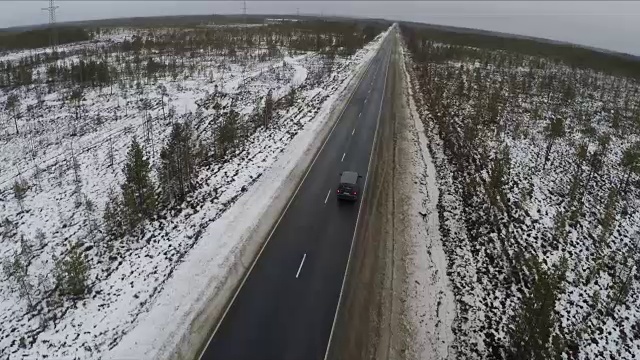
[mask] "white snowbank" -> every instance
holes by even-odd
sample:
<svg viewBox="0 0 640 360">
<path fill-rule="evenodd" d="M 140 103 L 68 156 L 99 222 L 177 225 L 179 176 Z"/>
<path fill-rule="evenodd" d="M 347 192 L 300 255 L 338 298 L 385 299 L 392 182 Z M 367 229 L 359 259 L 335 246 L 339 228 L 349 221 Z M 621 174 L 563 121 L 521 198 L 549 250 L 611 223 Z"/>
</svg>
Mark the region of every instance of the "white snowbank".
<svg viewBox="0 0 640 360">
<path fill-rule="evenodd" d="M 405 65 L 405 59 L 409 57 L 403 45 L 402 49 L 403 59 L 401 63 L 405 81 L 405 97 L 409 106 L 410 126 L 414 133 L 417 148 L 414 157 L 414 183 L 404 185 L 415 188 L 418 195 L 411 198 L 409 206 L 411 212 L 407 215 L 410 219 L 412 233 L 407 267 L 408 301 L 407 306 L 409 325 L 414 339 L 409 342 L 411 359 L 435 360 L 456 357 L 448 352 L 454 338 L 451 326 L 456 314 L 454 297 L 447 274 L 447 264 L 440 233 L 437 207 L 439 195 L 435 166 L 429 150 L 425 130 L 415 105 L 412 86 L 409 82 L 410 77 Z"/>
</svg>

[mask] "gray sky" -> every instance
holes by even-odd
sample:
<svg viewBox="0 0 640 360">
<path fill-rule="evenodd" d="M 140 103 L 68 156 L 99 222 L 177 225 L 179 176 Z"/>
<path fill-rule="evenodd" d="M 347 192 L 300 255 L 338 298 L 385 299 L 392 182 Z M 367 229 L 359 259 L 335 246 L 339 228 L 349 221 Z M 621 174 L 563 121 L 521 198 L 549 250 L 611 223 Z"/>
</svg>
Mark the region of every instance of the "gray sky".
<svg viewBox="0 0 640 360">
<path fill-rule="evenodd" d="M 483 29 L 541 37 L 581 44 L 640 55 L 640 1 L 343 1 L 247 1 L 247 12 L 251 14 L 267 13 L 274 14 L 293 14 L 299 10 L 301 14 L 306 13 L 369 17 L 377 17 Z M 242 13 L 242 1 L 149 1 L 56 1 L 59 6 L 57 13 L 58 21 L 64 21 L 136 16 L 225 13 Z M 44 23 L 48 22 L 48 14 L 40 9 L 49 3 L 45 0 L 28 0 L 24 1 L 0 1 L 0 27 Z"/>
</svg>

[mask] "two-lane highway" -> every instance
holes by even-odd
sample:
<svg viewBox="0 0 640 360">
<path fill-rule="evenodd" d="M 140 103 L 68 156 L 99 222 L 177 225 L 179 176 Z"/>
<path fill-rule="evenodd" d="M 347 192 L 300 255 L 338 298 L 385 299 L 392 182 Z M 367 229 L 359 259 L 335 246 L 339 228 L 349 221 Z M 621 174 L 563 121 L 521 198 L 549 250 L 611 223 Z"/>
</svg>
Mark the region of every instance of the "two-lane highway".
<svg viewBox="0 0 640 360">
<path fill-rule="evenodd" d="M 329 343 L 357 224 L 362 199 L 355 203 L 345 203 L 338 201 L 335 195 L 340 173 L 347 170 L 355 171 L 362 175 L 362 189 L 366 188 L 365 184 L 383 102 L 391 51 L 396 36 L 390 32 L 373 59 L 297 190 L 243 282 L 206 347 L 201 354 L 200 359 L 240 360 L 251 359 L 279 360 L 298 359 L 323 359 Z"/>
</svg>

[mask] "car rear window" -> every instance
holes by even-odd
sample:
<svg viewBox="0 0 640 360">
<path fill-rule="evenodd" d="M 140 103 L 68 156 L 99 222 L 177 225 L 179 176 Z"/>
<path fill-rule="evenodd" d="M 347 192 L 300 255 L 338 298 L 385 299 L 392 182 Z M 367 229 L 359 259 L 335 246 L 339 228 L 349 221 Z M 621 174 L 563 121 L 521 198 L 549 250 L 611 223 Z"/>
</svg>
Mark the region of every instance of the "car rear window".
<svg viewBox="0 0 640 360">
<path fill-rule="evenodd" d="M 352 192 L 353 190 L 357 190 L 356 187 L 350 184 L 341 184 L 338 189 L 344 192 Z"/>
</svg>

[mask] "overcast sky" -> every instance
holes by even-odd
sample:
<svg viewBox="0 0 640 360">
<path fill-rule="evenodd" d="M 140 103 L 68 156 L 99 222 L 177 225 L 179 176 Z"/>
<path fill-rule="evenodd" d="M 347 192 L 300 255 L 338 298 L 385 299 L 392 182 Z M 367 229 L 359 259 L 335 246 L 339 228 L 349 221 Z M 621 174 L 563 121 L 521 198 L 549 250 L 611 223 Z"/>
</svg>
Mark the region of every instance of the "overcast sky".
<svg viewBox="0 0 640 360">
<path fill-rule="evenodd" d="M 294 14 L 298 11 L 302 14 L 307 13 L 367 17 L 377 17 L 483 29 L 541 37 L 581 44 L 640 55 L 640 1 L 247 1 L 247 13 L 252 14 Z M 57 21 L 64 21 L 137 16 L 227 13 L 242 13 L 242 1 L 58 1 Z M 48 5 L 47 0 L 27 0 L 23 1 L 0 1 L 0 27 L 45 23 L 49 20 L 47 12 L 40 10 Z"/>
</svg>

